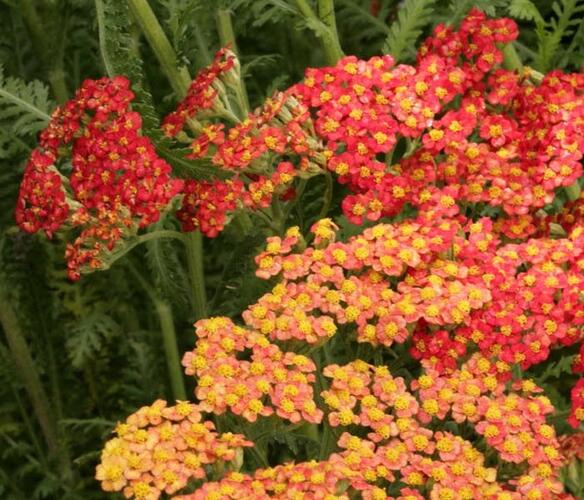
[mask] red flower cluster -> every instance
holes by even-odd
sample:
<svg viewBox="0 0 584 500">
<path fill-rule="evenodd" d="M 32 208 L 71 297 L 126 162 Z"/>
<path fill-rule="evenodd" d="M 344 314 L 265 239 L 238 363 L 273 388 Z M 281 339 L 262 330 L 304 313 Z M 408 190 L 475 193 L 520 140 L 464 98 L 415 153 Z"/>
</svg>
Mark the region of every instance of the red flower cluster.
<svg viewBox="0 0 584 500">
<path fill-rule="evenodd" d="M 183 127 L 186 120 L 191 120 L 192 127 L 198 134 L 192 141 L 190 158 L 199 158 L 208 156 L 216 167 L 232 172 L 233 176 L 229 181 L 189 181 L 185 186 L 185 200 L 178 213 L 184 232 L 199 229 L 207 236 L 214 237 L 222 231 L 232 212 L 239 208 L 258 210 L 269 208 L 274 198 L 286 200 L 294 196 L 292 181 L 299 175 L 305 178 L 322 172 L 326 158 L 319 152 L 322 148 L 314 137 L 314 130 L 306 106 L 299 104 L 290 91 L 278 94 L 265 102 L 263 106 L 226 131 L 224 125 L 209 121 L 214 117 L 226 117 L 233 121 L 236 117 L 229 101 L 239 72 L 233 54 L 222 49 L 215 55 L 215 60 L 196 77 L 187 96 L 165 120 L 164 129 L 168 136 L 176 135 Z M 272 161 L 276 155 L 286 156 L 294 161 Z"/>
<path fill-rule="evenodd" d="M 70 226 L 83 228 L 80 234 L 67 248 L 67 258 L 70 278 L 77 279 L 82 270 L 100 268 L 102 255 L 112 251 L 121 239 L 158 220 L 160 212 L 182 188 L 182 181 L 170 178 L 171 166 L 158 157 L 150 140 L 141 135 L 141 116 L 129 108 L 134 96 L 125 77 L 86 80 L 73 99 L 55 111 L 47 128 L 41 133 L 39 146 L 32 154 L 21 186 L 16 212 L 16 221 L 26 232 L 34 232 L 44 229 L 49 236 L 68 222 Z M 66 155 L 65 148 L 70 148 L 71 171 L 68 179 L 58 171 L 58 162 Z"/>
<path fill-rule="evenodd" d="M 16 221 L 23 230 L 31 233 L 43 229 L 49 237 L 61 227 L 69 215 L 69 206 L 67 202 L 62 177 L 54 166 L 56 159 L 55 155 L 50 151 L 44 152 L 39 149 L 34 149 L 25 168 L 25 174 L 21 184 L 15 215 Z"/>
<path fill-rule="evenodd" d="M 551 202 L 556 187 L 572 185 L 582 173 L 580 161 L 584 147 L 581 137 L 584 120 L 583 76 L 549 73 L 538 87 L 514 72 L 493 68 L 503 60 L 496 43 L 511 42 L 517 35 L 515 23 L 507 19 L 489 20 L 475 9 L 462 23 L 458 32 L 440 25 L 420 50 L 416 67 L 401 65 L 394 68 L 390 57 L 360 61 L 353 57 L 344 58 L 333 68 L 309 69 L 303 83 L 296 86 L 296 92 L 316 117 L 316 131 L 325 142 L 330 156 L 328 167 L 356 193 L 343 201 L 344 214 L 354 223 L 396 215 L 406 203 L 423 208 L 445 195 L 452 198 L 452 213 L 456 212 L 456 204 L 483 203 L 501 207 L 508 215 L 524 215 Z M 396 144 L 401 142 L 409 144 L 403 159 L 395 165 L 391 164 Z"/>
<path fill-rule="evenodd" d="M 227 214 L 235 210 L 237 206 L 237 202 L 243 191 L 243 184 L 237 180 L 228 180 L 224 182 L 219 180 L 209 181 L 197 181 L 189 178 L 184 184 L 182 204 L 176 215 L 181 224 L 183 231 L 189 232 L 198 229 L 208 237 L 215 237 L 222 231 L 227 220 Z"/>
<path fill-rule="evenodd" d="M 273 198 L 275 172 L 273 155 L 283 155 L 294 160 L 289 165 L 305 178 L 328 169 L 353 191 L 341 204 L 345 215 L 354 223 L 397 215 L 407 203 L 424 210 L 437 205 L 445 215 L 455 215 L 461 206 L 487 204 L 502 208 L 506 216 L 499 221 L 500 230 L 514 238 L 532 234 L 536 226 L 531 215 L 553 199 L 555 188 L 572 185 L 582 173 L 580 162 L 584 148 L 584 126 L 583 75 L 552 72 L 536 86 L 526 76 L 499 68 L 503 55 L 497 44 L 512 42 L 517 36 L 517 25 L 509 19 L 489 20 L 476 8 L 466 17 L 457 31 L 440 25 L 419 51 L 417 66 L 400 65 L 394 68 L 391 56 L 375 57 L 365 62 L 352 56 L 343 58 L 335 67 L 308 69 L 304 81 L 280 94 L 226 132 L 220 124 L 209 123 L 192 143 L 193 157 L 209 156 L 218 167 L 236 172 L 246 189 L 256 173 L 262 172 L 262 196 L 253 192 L 261 208 L 268 207 Z M 221 101 L 228 103 L 225 81 L 215 61 L 200 77 L 207 82 L 210 74 L 216 78 L 213 84 L 225 94 Z M 189 108 L 189 115 L 204 119 L 209 103 L 194 100 L 192 105 L 180 104 L 178 109 Z M 221 191 L 212 201 L 220 206 L 226 197 Z M 200 226 L 206 213 L 195 214 Z M 223 228 L 221 223 L 209 233 L 214 235 Z M 258 204 L 239 204 L 258 209 Z M 221 117 L 222 108 L 215 111 Z"/>
<path fill-rule="evenodd" d="M 225 96 L 225 90 L 219 80 L 220 77 L 228 78 L 237 61 L 234 54 L 229 49 L 221 49 L 216 54 L 211 64 L 199 72 L 191 84 L 184 99 L 179 104 L 176 110 L 167 116 L 164 121 L 162 127 L 167 136 L 176 136 L 184 127 L 185 123 L 203 111 L 208 110 L 219 114 L 225 110 L 222 101 Z"/>
</svg>

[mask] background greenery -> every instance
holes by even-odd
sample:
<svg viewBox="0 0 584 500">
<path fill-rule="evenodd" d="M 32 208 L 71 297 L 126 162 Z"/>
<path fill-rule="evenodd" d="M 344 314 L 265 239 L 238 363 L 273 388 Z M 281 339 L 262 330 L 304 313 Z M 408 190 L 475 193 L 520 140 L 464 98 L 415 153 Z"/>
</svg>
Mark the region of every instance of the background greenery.
<svg viewBox="0 0 584 500">
<path fill-rule="evenodd" d="M 14 205 L 23 168 L 38 132 L 45 126 L 54 107 L 72 96 L 83 80 L 110 74 L 126 74 L 136 86 L 138 110 L 145 116 L 145 131 L 165 148 L 158 126 L 160 117 L 172 109 L 178 100 L 151 50 L 139 31 L 125 0 L 0 0 L 0 498 L 104 498 L 93 475 L 102 444 L 116 421 L 158 397 L 171 399 L 160 327 L 160 305 L 171 307 L 181 352 L 193 347 L 193 305 L 183 246 L 174 240 L 155 240 L 141 246 L 107 271 L 90 275 L 73 284 L 65 278 L 63 255 L 64 245 L 58 236 L 52 240 L 20 233 L 13 224 Z M 402 63 L 413 59 L 416 43 L 439 22 L 458 22 L 473 5 L 492 15 L 509 15 L 522 24 L 521 36 L 515 47 L 525 63 L 542 72 L 555 67 L 577 72 L 584 63 L 584 1 L 572 0 L 550 1 L 511 0 L 335 0 L 336 19 L 343 52 L 363 57 L 390 52 Z M 327 37 L 327 27 L 317 18 L 305 17 L 296 0 L 150 0 L 181 63 L 193 76 L 222 44 L 216 20 L 231 13 L 245 81 L 252 106 L 258 106 L 268 95 L 301 79 L 305 67 L 326 65 L 327 56 L 320 48 L 319 37 Z M 218 239 L 205 241 L 205 267 L 209 314 L 235 316 L 264 291 L 267 285 L 253 278 L 253 256 L 263 239 L 261 232 L 243 238 L 229 228 Z M 567 410 L 563 374 L 569 372 L 570 356 L 553 360 L 535 374 L 551 393 L 558 410 Z M 287 223 L 307 227 L 318 215 L 325 186 L 320 178 L 312 179 Z M 169 148 L 167 158 L 179 172 L 181 167 L 180 153 Z M 294 450 L 298 442 L 280 443 L 280 448 Z M 159 225 L 173 226 L 171 221 L 162 220 Z"/>
</svg>

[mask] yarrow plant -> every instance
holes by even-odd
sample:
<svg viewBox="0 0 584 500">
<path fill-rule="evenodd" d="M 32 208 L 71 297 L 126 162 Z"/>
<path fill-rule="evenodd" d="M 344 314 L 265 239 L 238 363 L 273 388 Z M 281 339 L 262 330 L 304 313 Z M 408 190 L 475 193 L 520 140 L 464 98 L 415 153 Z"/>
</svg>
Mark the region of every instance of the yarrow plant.
<svg viewBox="0 0 584 500">
<path fill-rule="evenodd" d="M 70 279 L 78 279 L 84 270 L 102 268 L 105 256 L 115 250 L 121 240 L 135 234 L 138 229 L 157 221 L 161 212 L 182 187 L 182 181 L 170 178 L 171 166 L 158 156 L 151 141 L 141 134 L 141 116 L 130 108 L 134 96 L 127 78 L 121 76 L 111 79 L 87 80 L 73 99 L 55 111 L 48 126 L 40 136 L 39 147 L 32 153 L 21 185 L 16 212 L 16 219 L 21 228 L 29 233 L 44 230 L 49 237 L 65 225 L 80 229 L 80 233 L 67 245 L 66 256 Z M 70 166 L 65 163 L 65 159 L 70 160 Z"/>
<path fill-rule="evenodd" d="M 246 229 L 254 219 L 270 233 L 255 259 L 257 277 L 270 288 L 236 318 L 220 316 L 197 320 L 193 347 L 181 362 L 193 382 L 195 402 L 159 400 L 137 411 L 119 424 L 104 449 L 95 475 L 105 491 L 120 491 L 126 498 L 153 499 L 166 495 L 178 500 L 239 498 L 342 499 L 575 499 L 564 490 L 563 476 L 581 456 L 584 415 L 584 196 L 580 194 L 584 145 L 584 74 L 546 73 L 506 65 L 518 28 L 511 19 L 491 19 L 475 8 L 454 28 L 440 24 L 421 46 L 414 65 L 395 64 L 393 56 L 341 57 L 335 66 L 307 69 L 303 80 L 269 98 L 257 109 L 248 113 L 239 60 L 229 46 L 219 51 L 209 66 L 200 71 L 161 127 L 167 138 L 189 146 L 188 160 L 212 166 L 220 175 L 212 179 L 177 178 L 150 139 L 141 132 L 141 116 L 132 109 L 133 92 L 126 77 L 85 81 L 75 98 L 56 110 L 27 164 L 15 214 L 24 231 L 74 235 L 65 252 L 70 277 L 77 280 L 83 272 L 108 266 L 137 240 L 138 232 L 173 212 L 183 232 L 218 237 L 232 221 Z M 565 351 L 573 352 L 571 410 L 558 416 L 552 397 L 536 379 L 538 365 Z M 308 182 L 324 179 L 323 209 L 308 232 L 287 223 Z M 282 463 L 265 443 L 267 436 L 311 443 Z M 336 189 L 346 226 L 355 225 L 349 238 L 329 214 Z M 559 417 L 575 431 L 558 439 L 554 424 Z"/>
</svg>

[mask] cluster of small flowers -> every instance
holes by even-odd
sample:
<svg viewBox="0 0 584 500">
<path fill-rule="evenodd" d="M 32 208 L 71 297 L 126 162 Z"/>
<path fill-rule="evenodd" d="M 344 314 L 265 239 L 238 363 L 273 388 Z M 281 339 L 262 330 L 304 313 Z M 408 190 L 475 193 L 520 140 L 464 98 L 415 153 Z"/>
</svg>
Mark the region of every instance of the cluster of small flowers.
<svg viewBox="0 0 584 500">
<path fill-rule="evenodd" d="M 263 296 L 243 314 L 246 323 L 278 340 L 298 339 L 313 344 L 335 335 L 337 324 L 357 324 L 357 341 L 390 347 L 393 342 L 403 343 L 409 336 L 408 326 L 422 320 L 433 325 L 454 325 L 468 322 L 472 309 L 479 309 L 491 299 L 487 286 L 477 270 L 482 259 L 480 239 L 471 237 L 467 240 L 456 235 L 462 228 L 458 222 L 438 220 L 430 221 L 414 220 L 395 225 L 379 224 L 344 243 L 334 241 L 335 226 L 328 218 L 314 224 L 315 244 L 298 253 L 290 253 L 299 238 L 298 228 L 290 229 L 285 238 L 273 237 L 269 239 L 267 249 L 257 256 L 258 276 L 264 278 L 279 275 L 284 279 L 271 292 Z M 460 246 L 459 256 L 464 253 L 466 260 L 456 261 L 446 255 L 454 244 Z"/>
<path fill-rule="evenodd" d="M 322 172 L 326 159 L 320 152 L 323 148 L 314 137 L 314 129 L 306 106 L 300 104 L 290 91 L 280 93 L 269 99 L 258 109 L 226 131 L 223 124 L 210 121 L 215 117 L 224 117 L 230 107 L 228 89 L 237 84 L 239 66 L 233 54 L 223 49 L 215 55 L 215 60 L 196 77 L 187 96 L 165 120 L 164 129 L 168 136 L 177 135 L 190 119 L 198 133 L 191 145 L 191 158 L 209 157 L 214 165 L 233 174 L 230 180 L 209 182 L 189 180 L 185 188 L 185 201 L 179 212 L 179 217 L 186 232 L 197 228 L 210 238 L 222 231 L 232 212 L 244 207 L 254 210 L 270 207 L 274 196 L 286 200 L 294 196 L 292 183 L 296 176 L 308 177 Z M 287 156 L 288 160 L 272 162 L 276 155 Z M 231 119 L 236 118 L 231 111 Z"/>
<path fill-rule="evenodd" d="M 375 57 L 365 62 L 353 56 L 342 58 L 335 67 L 308 68 L 304 81 L 267 100 L 264 106 L 225 132 L 222 124 L 208 123 L 191 144 L 193 157 L 209 156 L 216 166 L 236 173 L 246 189 L 258 174 L 262 189 L 256 190 L 239 207 L 268 207 L 275 194 L 294 196 L 289 182 L 277 190 L 275 154 L 294 158 L 290 171 L 304 177 L 330 170 L 354 192 L 343 200 L 343 213 L 354 223 L 398 214 L 407 203 L 422 209 L 438 206 L 444 215 L 456 215 L 460 204 L 486 203 L 503 208 L 505 215 L 499 222 L 501 232 L 517 237 L 534 232 L 533 213 L 552 200 L 556 187 L 573 185 L 582 173 L 580 162 L 584 148 L 582 136 L 584 122 L 583 75 L 551 72 L 537 86 L 531 83 L 529 71 L 524 76 L 501 68 L 502 53 L 497 45 L 514 41 L 518 29 L 511 19 L 490 19 L 474 8 L 455 31 L 440 25 L 420 49 L 416 66 L 395 65 L 391 56 Z M 209 107 L 220 117 L 228 104 L 225 87 L 232 70 L 220 72 L 221 63 L 230 68 L 234 59 L 225 59 L 225 51 L 220 51 L 215 61 L 193 82 L 201 98 L 183 101 L 167 121 L 167 133 L 174 135 L 187 118 L 209 119 Z M 220 221 L 208 234 L 214 236 L 224 228 L 225 214 L 236 207 L 222 201 L 230 195 L 229 185 L 210 198 L 208 204 L 222 207 L 217 214 L 193 210 L 192 204 L 184 208 L 192 217 L 186 228 L 201 226 L 207 217 Z M 396 149 L 405 140 L 409 147 L 398 164 L 391 164 Z M 179 128 L 173 123 L 181 116 Z"/>
<path fill-rule="evenodd" d="M 180 400 L 175 406 L 168 406 L 164 400 L 158 400 L 150 406 L 143 407 L 128 417 L 124 423 L 119 423 L 115 429 L 116 437 L 107 442 L 101 456 L 101 461 L 96 470 L 96 476 L 105 491 L 122 491 L 126 498 L 134 497 L 141 500 L 154 500 L 159 498 L 162 493 L 172 494 L 185 487 L 190 480 L 206 478 L 207 470 L 214 465 L 222 471 L 227 464 L 233 461 L 235 468 L 241 465 L 243 447 L 253 446 L 251 442 L 245 440 L 244 436 L 228 433 L 220 434 L 215 431 L 212 422 L 202 420 L 201 409 L 196 405 Z"/>
<path fill-rule="evenodd" d="M 509 393 L 497 378 L 495 365 L 480 355 L 475 355 L 452 376 L 441 375 L 431 368 L 412 384 L 413 392 L 409 392 L 403 379 L 392 377 L 386 366 L 374 367 L 358 359 L 346 366 L 330 365 L 324 369 L 324 374 L 333 379 L 330 389 L 322 393 L 326 405 L 332 410 L 327 418 L 332 426 L 358 425 L 373 430 L 363 439 L 344 431 L 337 442 L 341 451 L 320 462 L 289 463 L 256 471 L 252 476 L 232 471 L 216 482 L 207 482 L 191 494 L 176 496 L 174 500 L 193 500 L 233 498 L 257 499 L 278 498 L 304 499 L 308 498 L 343 499 L 353 498 L 357 491 L 363 499 L 377 500 L 388 499 L 407 500 L 429 498 L 448 500 L 458 497 L 463 499 L 488 498 L 504 500 L 552 498 L 572 498 L 561 493 L 563 487 L 556 478 L 559 468 L 563 463 L 553 428 L 545 423 L 545 415 L 553 409 L 546 397 L 531 395 L 539 389 L 530 381 L 523 381 Z M 484 455 L 461 437 L 441 430 L 432 431 L 426 426 L 434 416 L 436 422 L 446 419 L 447 415 L 459 423 L 469 421 L 505 461 L 518 464 L 522 473 L 505 483 L 497 482 L 497 470 L 485 466 Z M 402 485 L 397 496 L 390 496 L 378 483 Z"/>
<path fill-rule="evenodd" d="M 357 425 L 372 429 L 365 442 L 371 462 L 363 469 L 363 461 L 357 461 L 364 480 L 371 481 L 380 477 L 390 481 L 400 480 L 413 487 L 432 484 L 429 498 L 547 498 L 563 490 L 557 479 L 559 468 L 563 463 L 553 427 L 546 424 L 545 416 L 554 410 L 547 397 L 531 395 L 541 390 L 530 380 L 517 382 L 509 394 L 505 389 L 505 384 L 497 379 L 496 365 L 477 353 L 455 373 L 442 375 L 428 366 L 420 377 L 412 383 L 412 390 L 417 391 L 417 398 L 407 388 L 403 378 L 392 376 L 385 366 L 372 366 L 359 359 L 345 366 L 332 365 L 325 368 L 324 374 L 332 379 L 331 388 L 322 394 L 326 405 L 331 409 L 328 419 L 331 426 Z M 459 437 L 440 431 L 432 431 L 426 426 L 448 418 L 460 424 L 466 421 L 474 426 L 475 431 L 484 436 L 488 445 L 497 451 L 503 461 L 522 465 L 522 473 L 504 486 L 495 482 L 495 471 L 484 468 L 482 455 Z M 393 473 L 380 475 L 375 473 L 380 465 Z"/>
<path fill-rule="evenodd" d="M 219 114 L 225 110 L 223 103 L 225 96 L 225 90 L 220 78 L 237 78 L 237 74 L 230 75 L 238 69 L 236 66 L 237 60 L 234 54 L 226 48 L 217 51 L 211 64 L 199 72 L 191 84 L 184 99 L 180 102 L 175 111 L 166 116 L 163 122 L 162 127 L 167 136 L 176 136 L 182 131 L 186 123 L 197 115 L 207 110 L 211 113 Z"/>
<path fill-rule="evenodd" d="M 197 342 L 194 350 L 185 354 L 183 361 L 187 375 L 195 375 L 197 379 L 196 395 L 202 409 L 219 415 L 228 410 L 252 422 L 260 416 L 268 416 L 274 413 L 281 418 L 295 423 L 302 421 L 317 423 L 322 420 L 323 412 L 317 408 L 311 383 L 315 380 L 315 364 L 310 358 L 291 352 L 282 352 L 278 346 L 270 342 L 262 333 L 235 325 L 228 318 L 218 317 L 199 321 L 196 325 Z M 249 355 L 241 359 L 243 352 Z M 271 404 L 266 405 L 266 398 Z"/>
<path fill-rule="evenodd" d="M 332 457 L 326 461 L 316 461 L 296 463 L 289 463 L 271 468 L 259 469 L 252 475 L 235 472 L 228 473 L 220 481 L 212 482 L 207 482 L 191 494 L 176 496 L 172 500 L 217 500 L 236 499 L 253 500 L 284 499 L 299 500 L 317 498 L 325 500 L 349 500 L 349 496 L 343 492 L 348 486 L 342 483 L 346 477 L 347 469 L 339 458 Z"/>
<path fill-rule="evenodd" d="M 83 228 L 80 235 L 67 248 L 67 259 L 70 279 L 78 279 L 82 270 L 101 267 L 101 255 L 110 252 L 122 238 L 156 221 L 161 211 L 182 188 L 182 181 L 170 178 L 171 166 L 158 157 L 150 140 L 141 135 L 141 116 L 130 108 L 133 96 L 128 79 L 121 77 L 85 81 L 74 98 L 55 111 L 48 126 L 41 134 L 38 148 L 32 153 L 22 181 L 16 209 L 16 219 L 21 228 L 29 233 L 43 229 L 50 236 L 64 225 Z M 58 165 L 63 156 L 70 156 L 72 166 L 69 178 L 59 172 Z"/>
<path fill-rule="evenodd" d="M 218 180 L 208 181 L 200 181 L 189 179 L 184 184 L 182 204 L 176 215 L 181 224 L 182 230 L 188 232 L 199 230 L 208 237 L 216 237 L 223 229 L 227 221 L 227 214 L 235 210 L 237 206 L 237 202 L 243 194 L 244 187 L 242 181 L 234 180 L 222 181 Z"/>
<path fill-rule="evenodd" d="M 393 342 L 403 343 L 412 336 L 411 355 L 416 359 L 428 360 L 440 372 L 455 370 L 460 358 L 477 347 L 485 356 L 497 359 L 500 367 L 500 378 L 510 377 L 511 365 L 518 364 L 525 369 L 546 359 L 552 347 L 582 342 L 584 311 L 580 298 L 584 292 L 582 227 L 575 227 L 567 238 L 553 239 L 548 238 L 530 239 L 524 242 L 503 244 L 488 217 L 474 222 L 458 218 L 449 219 L 417 219 L 395 224 L 378 224 L 344 243 L 334 241 L 336 226 L 327 218 L 313 225 L 314 245 L 300 250 L 304 245 L 297 228 L 291 228 L 284 238 L 270 237 L 265 250 L 257 256 L 257 276 L 267 279 L 278 275 L 283 280 L 242 314 L 247 324 L 276 340 L 301 340 L 310 344 L 326 341 L 336 333 L 339 325 L 356 324 L 357 341 L 390 347 Z"/>
<path fill-rule="evenodd" d="M 400 65 L 392 69 L 393 60 L 389 56 L 362 61 L 352 57 L 343 58 L 334 68 L 308 69 L 304 82 L 295 87 L 295 95 L 308 106 L 315 119 L 316 132 L 328 149 L 328 168 L 355 192 L 343 201 L 344 214 L 353 222 L 361 223 L 364 218 L 374 220 L 399 213 L 406 203 L 423 208 L 445 194 L 453 198 L 450 210 L 457 212 L 456 203 L 485 203 L 502 207 L 507 214 L 521 217 L 551 202 L 556 187 L 572 185 L 582 173 L 580 162 L 584 148 L 582 133 L 584 102 L 582 95 L 584 74 L 567 75 L 557 72 L 549 73 L 538 86 L 514 72 L 495 68 L 502 60 L 502 54 L 495 44 L 511 42 L 518 35 L 515 23 L 508 19 L 490 20 L 474 9 L 462 22 L 458 31 L 439 25 L 420 50 L 416 67 Z M 411 145 L 402 161 L 391 166 L 391 157 L 401 137 Z"/>
</svg>

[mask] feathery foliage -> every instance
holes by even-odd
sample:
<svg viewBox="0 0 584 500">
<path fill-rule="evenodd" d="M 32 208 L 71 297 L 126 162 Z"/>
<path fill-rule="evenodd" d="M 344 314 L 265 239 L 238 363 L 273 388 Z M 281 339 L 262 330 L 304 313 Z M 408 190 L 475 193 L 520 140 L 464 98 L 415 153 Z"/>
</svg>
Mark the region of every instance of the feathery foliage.
<svg viewBox="0 0 584 500">
<path fill-rule="evenodd" d="M 436 0 L 406 0 L 398 12 L 397 18 L 391 26 L 383 47 L 383 51 L 387 54 L 391 54 L 398 63 L 413 53 L 416 42 L 422 33 L 424 28 L 431 23 Z"/>
<path fill-rule="evenodd" d="M 55 105 L 49 96 L 48 88 L 41 82 L 36 80 L 28 83 L 15 77 L 5 76 L 3 68 L 0 65 L 0 123 L 9 124 L 12 131 L 15 135 L 22 136 L 34 135 L 44 128 L 50 118 L 50 114 Z"/>
</svg>

